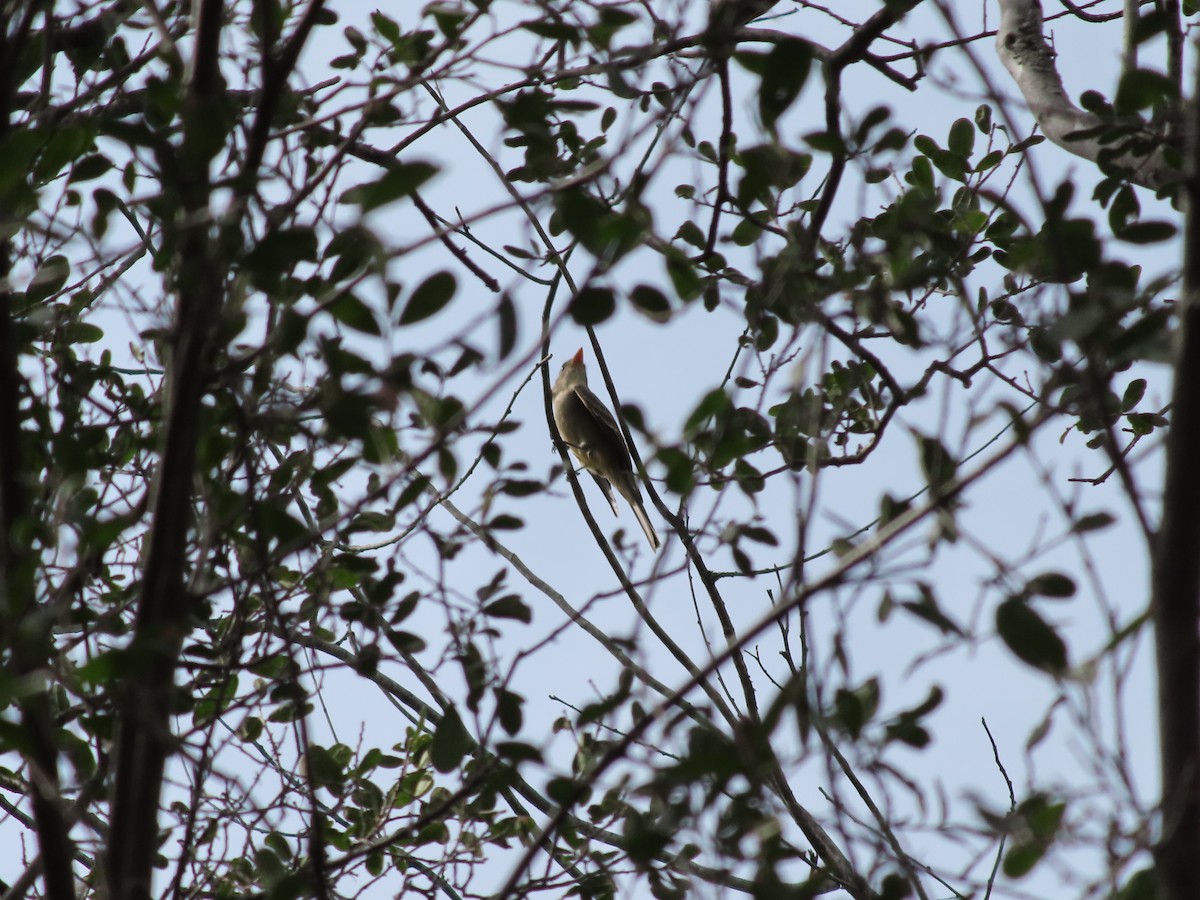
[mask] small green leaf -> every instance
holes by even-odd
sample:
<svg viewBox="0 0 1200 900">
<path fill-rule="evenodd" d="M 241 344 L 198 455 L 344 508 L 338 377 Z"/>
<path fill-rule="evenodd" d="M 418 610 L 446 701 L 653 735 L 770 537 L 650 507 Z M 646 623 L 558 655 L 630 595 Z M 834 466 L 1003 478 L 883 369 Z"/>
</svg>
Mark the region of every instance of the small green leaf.
<svg viewBox="0 0 1200 900">
<path fill-rule="evenodd" d="M 456 290 L 456 278 L 450 273 L 443 270 L 430 276 L 415 289 L 406 304 L 399 318 L 399 325 L 410 325 L 428 318 L 441 310 L 452 298 Z"/>
<path fill-rule="evenodd" d="M 1076 521 L 1072 527 L 1072 531 L 1079 533 L 1102 529 L 1111 526 L 1116 521 L 1114 516 L 1106 512 L 1100 512 L 1082 516 Z"/>
<path fill-rule="evenodd" d="M 495 530 L 518 530 L 524 527 L 524 521 L 518 517 L 508 514 L 503 513 L 494 517 L 487 522 L 487 528 Z"/>
<path fill-rule="evenodd" d="M 640 284 L 633 288 L 629 296 L 635 308 L 653 321 L 661 323 L 669 320 L 671 312 L 669 302 L 665 294 L 650 285 Z"/>
<path fill-rule="evenodd" d="M 81 158 L 72 168 L 67 182 L 76 183 L 97 178 L 112 168 L 112 161 L 102 154 L 94 154 Z"/>
<path fill-rule="evenodd" d="M 530 762 L 541 762 L 543 758 L 541 752 L 535 747 L 525 742 L 507 741 L 499 741 L 495 747 L 497 755 L 513 763 Z"/>
<path fill-rule="evenodd" d="M 1148 244 L 1161 242 L 1171 239 L 1177 232 L 1176 226 L 1169 222 L 1163 221 L 1145 221 L 1133 223 L 1122 228 L 1118 236 L 1121 240 L 1135 244 Z"/>
<path fill-rule="evenodd" d="M 380 178 L 372 183 L 351 188 L 342 195 L 341 202 L 358 204 L 365 213 L 373 210 L 412 194 L 440 170 L 436 165 L 421 160 L 409 163 L 397 163 Z"/>
<path fill-rule="evenodd" d="M 776 42 L 764 59 L 758 99 L 760 116 L 765 127 L 773 132 L 776 121 L 788 109 L 798 96 L 808 75 L 812 58 L 812 51 L 808 42 L 793 38 Z"/>
<path fill-rule="evenodd" d="M 470 738 L 455 707 L 451 706 L 446 711 L 437 726 L 430 747 L 430 758 L 434 768 L 443 773 L 449 773 L 458 767 L 469 749 Z"/>
<path fill-rule="evenodd" d="M 1114 900 L 1158 900 L 1158 879 L 1153 869 L 1148 867 L 1135 872 L 1121 888 L 1115 896 Z"/>
<path fill-rule="evenodd" d="M 1005 855 L 1003 863 L 1003 870 L 1005 875 L 1010 878 L 1019 878 L 1029 873 L 1043 857 L 1046 851 L 1047 847 L 1039 842 L 1022 842 L 1013 845 Z"/>
<path fill-rule="evenodd" d="M 71 321 L 64 325 L 60 333 L 63 340 L 68 344 L 87 343 L 94 343 L 103 339 L 104 333 L 97 325 L 80 321 Z"/>
<path fill-rule="evenodd" d="M 972 123 L 966 118 L 960 118 L 953 123 L 950 129 L 948 137 L 948 150 L 964 158 L 969 158 L 974 148 L 976 130 Z"/>
<path fill-rule="evenodd" d="M 1076 589 L 1074 581 L 1069 577 L 1061 573 L 1052 572 L 1039 575 L 1029 581 L 1025 588 L 1030 594 L 1054 598 L 1068 598 L 1074 596 Z"/>
<path fill-rule="evenodd" d="M 716 388 L 707 393 L 688 418 L 684 426 L 685 434 L 692 435 L 712 417 L 728 412 L 732 408 L 732 404 L 727 394 L 720 388 Z"/>
<path fill-rule="evenodd" d="M 26 302 L 31 306 L 58 292 L 63 286 L 69 277 L 71 268 L 68 259 L 62 255 L 55 255 L 48 258 L 39 266 L 26 290 Z"/>
<path fill-rule="evenodd" d="M 530 496 L 545 490 L 545 484 L 537 480 L 510 479 L 501 483 L 498 489 L 500 493 L 516 497 L 523 497 Z"/>
<path fill-rule="evenodd" d="M 423 639 L 411 633 L 394 629 L 388 629 L 386 635 L 390 643 L 401 653 L 417 653 L 423 651 L 427 645 Z"/>
<path fill-rule="evenodd" d="M 593 326 L 601 323 L 610 317 L 614 312 L 616 307 L 613 291 L 608 288 L 589 286 L 582 289 L 573 297 L 569 306 L 569 311 L 572 317 L 580 326 Z"/>
<path fill-rule="evenodd" d="M 899 605 L 909 612 L 938 628 L 944 634 L 952 634 L 962 636 L 964 633 L 961 627 L 942 610 L 930 585 L 923 582 L 918 584 L 921 599 L 900 601 Z"/>
<path fill-rule="evenodd" d="M 741 530 L 742 534 L 750 540 L 769 546 L 779 546 L 778 538 L 769 529 L 757 526 L 744 526 Z"/>
<path fill-rule="evenodd" d="M 515 594 L 508 594 L 486 605 L 483 609 L 484 614 L 491 617 L 515 619 L 527 624 L 532 620 L 532 610 Z"/>
<path fill-rule="evenodd" d="M 367 305 L 350 291 L 343 291 L 328 304 L 327 309 L 338 321 L 357 331 L 374 336 L 381 336 L 381 331 L 371 311 Z"/>
<path fill-rule="evenodd" d="M 675 238 L 683 241 L 699 249 L 704 248 L 706 241 L 706 237 L 702 229 L 694 222 L 690 220 L 686 220 L 680 226 L 675 234 Z"/>
<path fill-rule="evenodd" d="M 1062 674 L 1067 668 L 1067 647 L 1055 631 L 1029 604 L 1018 598 L 1010 598 L 999 605 L 996 614 L 996 628 L 1001 638 L 1017 657 L 1031 666 L 1053 674 Z"/>
<path fill-rule="evenodd" d="M 704 284 L 696 270 L 695 266 L 683 256 L 669 253 L 666 256 L 666 270 L 677 295 L 685 302 L 693 300 L 701 294 Z"/>
<path fill-rule="evenodd" d="M 515 307 L 508 293 L 503 293 L 500 298 L 497 310 L 497 316 L 499 331 L 499 337 L 498 358 L 503 361 L 512 351 L 516 344 L 518 327 Z"/>
<path fill-rule="evenodd" d="M 263 290 L 270 291 L 275 289 L 283 275 L 292 272 L 299 261 L 311 262 L 316 261 L 318 253 L 318 241 L 315 231 L 308 227 L 274 229 L 267 233 L 246 255 L 242 261 L 242 267 L 249 275 L 253 284 Z"/>
<path fill-rule="evenodd" d="M 992 111 L 990 106 L 986 104 L 981 104 L 977 109 L 975 113 L 975 124 L 981 133 L 988 134 L 991 132 L 992 120 Z"/>
<path fill-rule="evenodd" d="M 1122 412 L 1128 412 L 1138 405 L 1145 394 L 1147 383 L 1145 379 L 1138 378 L 1131 382 L 1127 387 L 1122 398 L 1121 407 Z"/>
<path fill-rule="evenodd" d="M 1117 114 L 1131 114 L 1150 107 L 1170 97 L 1176 96 L 1177 92 L 1174 84 L 1165 74 L 1149 70 L 1136 69 L 1125 72 L 1120 81 L 1113 104 Z"/>
<path fill-rule="evenodd" d="M 258 740 L 261 736 L 264 730 L 264 725 L 262 719 L 256 716 L 247 716 L 242 722 L 237 731 L 237 736 L 242 740 L 248 742 L 253 742 Z"/>
<path fill-rule="evenodd" d="M 346 776 L 344 767 L 330 750 L 315 744 L 309 746 L 306 755 L 306 762 L 309 775 L 315 787 L 324 787 L 336 794 L 340 793 L 344 789 Z"/>
</svg>

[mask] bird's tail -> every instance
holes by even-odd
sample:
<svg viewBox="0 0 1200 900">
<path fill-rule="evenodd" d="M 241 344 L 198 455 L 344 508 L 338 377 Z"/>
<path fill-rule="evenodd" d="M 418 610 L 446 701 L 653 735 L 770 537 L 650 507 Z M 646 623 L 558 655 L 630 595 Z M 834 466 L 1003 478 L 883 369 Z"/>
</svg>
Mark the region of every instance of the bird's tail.
<svg viewBox="0 0 1200 900">
<path fill-rule="evenodd" d="M 643 503 L 639 500 L 635 503 L 631 503 L 634 513 L 648 540 L 653 550 L 657 551 L 660 545 L 660 540 L 645 510 Z"/>
</svg>

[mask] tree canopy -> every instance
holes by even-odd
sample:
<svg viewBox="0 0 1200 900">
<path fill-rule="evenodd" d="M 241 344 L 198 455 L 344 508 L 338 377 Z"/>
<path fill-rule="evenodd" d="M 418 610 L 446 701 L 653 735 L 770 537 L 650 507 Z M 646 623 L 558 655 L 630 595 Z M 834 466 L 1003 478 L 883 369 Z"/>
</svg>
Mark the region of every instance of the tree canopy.
<svg viewBox="0 0 1200 900">
<path fill-rule="evenodd" d="M 638 0 L 449 0 L 373 11 L 315 0 L 103 0 L 89 4 L 5 2 L 0 57 L 0 873 L 6 898 L 701 896 L 900 898 L 1036 896 L 1190 900 L 1200 895 L 1200 446 L 1196 204 L 1200 90 L 1184 81 L 1191 0 L 997 1 L 978 10 L 944 0 L 820 4 L 804 0 L 649 3 Z M 627 507 L 614 519 L 554 427 L 550 385 L 582 343 L 592 390 L 615 412 L 663 547 L 651 552 Z"/>
</svg>

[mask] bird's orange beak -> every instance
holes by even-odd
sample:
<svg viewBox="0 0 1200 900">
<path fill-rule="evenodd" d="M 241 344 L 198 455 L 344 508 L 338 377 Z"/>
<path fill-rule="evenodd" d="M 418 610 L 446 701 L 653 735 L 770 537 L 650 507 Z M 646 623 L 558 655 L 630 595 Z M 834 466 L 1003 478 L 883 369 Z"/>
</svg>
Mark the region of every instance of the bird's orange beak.
<svg viewBox="0 0 1200 900">
<path fill-rule="evenodd" d="M 574 365 L 583 365 L 584 360 L 583 353 L 583 349 L 579 348 L 577 352 L 572 359 L 571 362 Z"/>
</svg>

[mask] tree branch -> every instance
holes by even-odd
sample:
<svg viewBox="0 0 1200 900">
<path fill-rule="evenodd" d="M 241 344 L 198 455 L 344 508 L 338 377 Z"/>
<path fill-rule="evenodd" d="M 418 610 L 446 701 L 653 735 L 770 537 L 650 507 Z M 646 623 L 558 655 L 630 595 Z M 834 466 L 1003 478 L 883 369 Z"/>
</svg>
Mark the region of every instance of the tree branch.
<svg viewBox="0 0 1200 900">
<path fill-rule="evenodd" d="M 1194 98 L 1190 106 L 1189 176 L 1186 185 L 1184 289 L 1180 302 L 1179 332 L 1170 428 L 1166 440 L 1166 466 L 1162 519 L 1156 544 L 1153 577 L 1152 612 L 1156 645 L 1162 798 L 1161 838 L 1155 852 L 1160 895 L 1165 900 L 1190 900 L 1200 896 L 1200 868 L 1196 863 L 1200 847 L 1200 590 L 1200 470 L 1195 464 L 1200 450 L 1200 397 L 1195 388 L 1200 379 L 1200 136 L 1200 112 Z"/>
<path fill-rule="evenodd" d="M 998 56 L 1020 89 L 1039 127 L 1050 140 L 1077 156 L 1095 162 L 1115 165 L 1125 170 L 1130 183 L 1156 190 L 1179 181 L 1182 173 L 1167 161 L 1164 146 L 1158 146 L 1147 155 L 1122 151 L 1116 143 L 1107 141 L 1100 132 L 1107 123 L 1104 119 L 1075 105 L 1068 97 L 1054 62 L 1055 54 L 1043 36 L 1043 13 L 1040 0 L 1000 0 L 1001 19 L 996 42 Z M 1117 125 L 1142 123 L 1136 119 L 1129 123 L 1112 122 Z"/>
<path fill-rule="evenodd" d="M 184 577 L 202 399 L 206 389 L 212 343 L 223 302 L 223 272 L 213 255 L 209 234 L 210 162 L 214 150 L 209 117 L 223 90 L 218 66 L 223 0 L 205 0 L 199 7 L 195 50 L 184 118 L 184 135 L 179 164 L 173 168 L 164 167 L 164 188 L 175 191 L 188 214 L 181 221 L 174 277 L 177 297 L 165 411 L 161 462 L 154 486 L 153 518 L 147 538 L 147 554 L 121 698 L 107 875 L 111 900 L 142 900 L 150 895 L 153 863 L 157 852 L 159 803 L 166 759 L 175 744 L 170 725 L 171 697 L 180 650 L 192 611 Z"/>
</svg>

